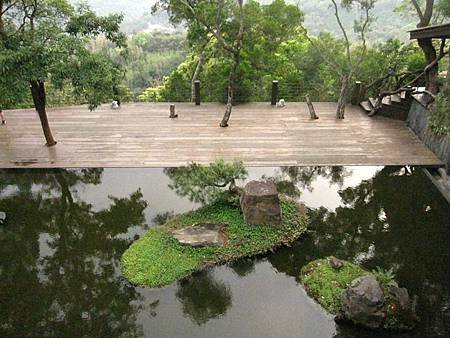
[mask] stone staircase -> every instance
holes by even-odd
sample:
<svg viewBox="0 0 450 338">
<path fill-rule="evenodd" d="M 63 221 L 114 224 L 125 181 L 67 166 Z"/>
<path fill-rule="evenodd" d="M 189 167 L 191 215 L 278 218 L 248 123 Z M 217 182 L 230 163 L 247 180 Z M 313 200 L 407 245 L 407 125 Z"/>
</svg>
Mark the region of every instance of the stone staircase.
<svg viewBox="0 0 450 338">
<path fill-rule="evenodd" d="M 383 98 L 382 105 L 375 114 L 391 118 L 405 121 L 407 119 L 409 111 L 411 107 L 412 102 L 414 98 L 412 94 L 413 93 L 417 94 L 425 90 L 425 87 L 412 87 L 413 91 L 403 91 L 397 94 L 389 95 Z M 373 116 L 373 109 L 376 105 L 377 99 L 373 98 L 369 98 L 369 99 L 360 103 L 361 108 L 365 111 L 371 116 Z"/>
</svg>

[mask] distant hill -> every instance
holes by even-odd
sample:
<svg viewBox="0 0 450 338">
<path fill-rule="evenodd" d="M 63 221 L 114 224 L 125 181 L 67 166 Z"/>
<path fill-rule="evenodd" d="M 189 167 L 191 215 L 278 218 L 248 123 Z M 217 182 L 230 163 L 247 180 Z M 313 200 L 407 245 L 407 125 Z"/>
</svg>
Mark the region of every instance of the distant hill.
<svg viewBox="0 0 450 338">
<path fill-rule="evenodd" d="M 98 14 L 106 14 L 120 12 L 124 14 L 125 18 L 123 26 L 124 31 L 129 33 L 147 30 L 167 30 L 172 28 L 168 23 L 168 19 L 164 12 L 154 16 L 151 15 L 151 7 L 155 2 L 155 0 L 87 0 L 87 2 Z M 391 37 L 397 37 L 403 39 L 407 38 L 406 30 L 414 28 L 415 22 L 408 22 L 393 10 L 398 4 L 400 0 L 379 0 L 376 6 L 374 13 L 377 19 L 373 26 L 373 30 L 370 38 L 384 40 Z M 287 0 L 287 2 L 294 3 L 298 3 L 306 15 L 306 25 L 312 34 L 316 34 L 320 31 L 324 30 L 339 34 L 340 32 L 333 15 L 329 0 Z M 342 9 L 343 19 L 351 31 L 353 24 L 354 15 L 350 15 Z M 261 3 L 269 3 L 273 0 L 260 0 Z M 76 0 L 69 0 L 73 3 L 80 2 Z"/>
</svg>

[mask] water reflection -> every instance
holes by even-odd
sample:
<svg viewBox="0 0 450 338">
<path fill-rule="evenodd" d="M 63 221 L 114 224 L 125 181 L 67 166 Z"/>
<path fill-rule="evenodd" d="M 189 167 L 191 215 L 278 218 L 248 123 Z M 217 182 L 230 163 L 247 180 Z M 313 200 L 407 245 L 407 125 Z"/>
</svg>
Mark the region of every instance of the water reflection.
<svg viewBox="0 0 450 338">
<path fill-rule="evenodd" d="M 342 187 L 344 180 L 352 174 L 352 170 L 341 166 L 335 167 L 282 167 L 273 174 L 269 176 L 265 175 L 261 178 L 272 180 L 277 185 L 278 191 L 291 197 L 299 199 L 304 191 L 312 192 L 314 190 L 313 183 L 320 177 L 327 180 L 330 185 L 335 185 Z"/>
<path fill-rule="evenodd" d="M 123 334 L 132 337 L 141 336 L 141 330 L 135 320 L 138 309 L 129 303 L 139 297 L 135 290 L 122 283 L 116 270 L 123 250 L 130 244 L 130 240 L 118 238 L 119 234 L 126 232 L 129 226 L 144 223 L 143 211 L 147 205 L 138 190 L 127 198 L 111 198 L 111 207 L 96 212 L 92 211 L 92 206 L 77 198 L 76 188 L 78 184 L 101 184 L 102 170 L 47 170 L 43 171 L 24 171 L 19 175 L 14 171 L 0 171 L 0 209 L 8 211 L 8 224 L 0 229 L 0 280 L 1 336 L 7 337 L 44 336 L 54 336 L 56 331 L 61 336 L 119 336 Z"/>
<path fill-rule="evenodd" d="M 202 271 L 187 279 L 180 282 L 176 295 L 176 296 L 181 303 L 183 308 L 183 313 L 186 315 L 199 325 L 204 324 L 210 320 L 224 315 L 232 304 L 232 297 L 230 289 L 222 281 L 216 280 L 210 271 Z"/>
<path fill-rule="evenodd" d="M 346 327 L 336 327 L 331 319 L 307 297 L 295 281 L 302 266 L 312 260 L 331 255 L 360 262 L 369 269 L 379 266 L 386 268 L 395 267 L 400 283 L 419 296 L 419 310 L 422 321 L 417 331 L 406 336 L 429 337 L 450 336 L 450 265 L 449 226 L 450 208 L 418 168 L 325 168 L 255 168 L 248 171 L 252 179 L 263 176 L 273 179 L 281 190 L 307 204 L 311 219 L 311 233 L 290 248 L 285 248 L 263 258 L 247 259 L 200 273 L 167 288 L 157 289 L 141 289 L 130 286 L 120 275 L 120 256 L 131 243 L 135 235 L 143 235 L 147 225 L 161 224 L 174 215 L 198 206 L 177 195 L 168 186 L 172 181 L 160 170 L 131 169 L 49 170 L 0 170 L 0 210 L 8 212 L 8 222 L 0 228 L 0 337 L 52 336 L 209 337 L 260 337 L 281 336 L 330 337 L 334 335 L 345 337 L 368 337 L 368 332 Z"/>
<path fill-rule="evenodd" d="M 412 294 L 419 295 L 419 311 L 422 318 L 422 334 L 429 336 L 438 336 L 450 331 L 449 311 L 450 293 L 448 285 L 450 278 L 450 270 L 447 262 L 450 257 L 450 247 L 448 243 L 450 232 L 449 223 L 450 209 L 447 203 L 434 189 L 419 169 L 401 168 L 384 168 L 371 179 L 363 181 L 355 187 L 349 187 L 339 192 L 343 205 L 332 212 L 325 208 L 310 209 L 312 232 L 308 239 L 299 242 L 291 249 L 283 249 L 268 258 L 276 269 L 296 277 L 300 268 L 311 260 L 332 255 L 361 263 L 370 270 L 378 266 L 385 268 L 395 267 L 400 283 L 408 288 Z"/>
</svg>

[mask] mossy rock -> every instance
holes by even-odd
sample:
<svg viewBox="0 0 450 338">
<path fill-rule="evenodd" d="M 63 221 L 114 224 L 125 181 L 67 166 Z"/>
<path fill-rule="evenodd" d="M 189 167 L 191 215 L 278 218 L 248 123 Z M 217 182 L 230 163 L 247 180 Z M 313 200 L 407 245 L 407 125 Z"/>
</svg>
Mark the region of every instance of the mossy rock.
<svg viewBox="0 0 450 338">
<path fill-rule="evenodd" d="M 210 265 L 227 263 L 242 258 L 262 254 L 281 246 L 291 244 L 305 232 L 308 221 L 305 209 L 296 202 L 287 198 L 281 198 L 281 204 L 283 219 L 281 225 L 275 227 L 267 225 L 250 225 L 246 224 L 239 208 L 224 201 L 220 201 L 197 210 L 177 216 L 161 226 L 154 227 L 141 238 L 132 244 L 122 257 L 122 270 L 125 277 L 132 283 L 136 285 L 151 287 L 158 287 L 168 285 Z M 171 232 L 197 223 L 223 223 L 228 225 L 228 241 L 226 245 L 215 247 L 193 247 L 181 245 L 173 237 Z"/>
</svg>

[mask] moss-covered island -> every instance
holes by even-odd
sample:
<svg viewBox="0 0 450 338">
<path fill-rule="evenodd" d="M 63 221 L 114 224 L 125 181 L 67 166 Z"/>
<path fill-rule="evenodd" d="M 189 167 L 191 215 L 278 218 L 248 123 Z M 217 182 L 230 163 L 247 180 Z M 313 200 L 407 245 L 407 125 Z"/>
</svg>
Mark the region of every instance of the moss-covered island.
<svg viewBox="0 0 450 338">
<path fill-rule="evenodd" d="M 282 222 L 279 226 L 260 225 L 256 226 L 246 224 L 239 207 L 229 203 L 224 198 L 200 209 L 174 217 L 165 224 L 153 228 L 140 239 L 133 243 L 127 251 L 122 255 L 122 269 L 125 276 L 131 283 L 142 286 L 157 287 L 168 285 L 210 265 L 227 263 L 240 258 L 262 254 L 281 246 L 291 244 L 305 232 L 307 223 L 307 218 L 304 208 L 294 201 L 281 196 Z M 223 223 L 227 224 L 228 240 L 225 246 L 195 247 L 186 246 L 177 242 L 171 232 L 201 222 Z"/>
<path fill-rule="evenodd" d="M 341 294 L 351 283 L 355 278 L 370 274 L 359 266 L 346 261 L 342 261 L 343 265 L 339 270 L 332 268 L 326 259 L 322 259 L 311 262 L 302 268 L 300 277 L 303 285 L 308 294 L 313 298 L 325 309 L 330 313 L 336 316 L 341 308 Z"/>
<path fill-rule="evenodd" d="M 411 302 L 406 289 L 399 288 L 395 280 L 395 276 L 392 271 L 379 269 L 374 271 L 368 271 L 359 266 L 349 262 L 330 257 L 311 262 L 302 268 L 300 278 L 303 285 L 308 294 L 313 298 L 327 311 L 336 316 L 337 321 L 349 322 L 370 328 L 375 328 L 398 331 L 409 330 L 414 328 L 418 320 L 414 308 L 414 302 Z M 374 297 L 374 291 L 363 287 L 352 294 L 349 290 L 357 287 L 362 283 L 354 283 L 359 280 L 372 277 L 376 281 L 381 293 L 381 302 L 374 304 L 376 309 L 370 307 L 366 301 Z M 332 259 L 339 261 L 339 267 L 333 266 Z M 357 313 L 355 318 L 349 318 L 349 312 Z M 374 325 L 374 317 L 380 317 L 379 321 Z M 364 298 L 363 292 L 367 292 L 368 298 Z"/>
</svg>

